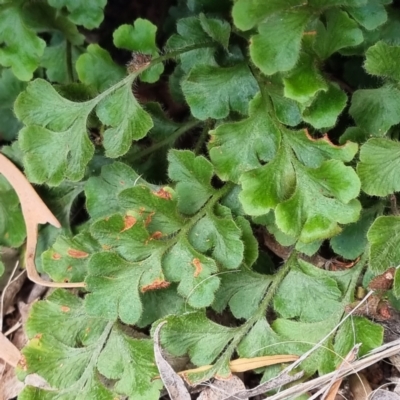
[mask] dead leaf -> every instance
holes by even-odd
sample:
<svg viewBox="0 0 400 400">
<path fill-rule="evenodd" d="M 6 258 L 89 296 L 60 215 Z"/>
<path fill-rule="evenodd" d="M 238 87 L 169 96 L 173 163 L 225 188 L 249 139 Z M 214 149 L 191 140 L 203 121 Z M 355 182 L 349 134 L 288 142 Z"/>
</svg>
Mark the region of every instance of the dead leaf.
<svg viewBox="0 0 400 400">
<path fill-rule="evenodd" d="M 350 314 L 350 313 L 356 316 L 364 316 L 375 319 L 381 321 L 389 318 L 385 317 L 385 300 L 381 300 L 380 296 L 372 295 L 365 300 L 367 301 L 361 300 L 363 301 L 357 301 L 350 304 L 346 305 L 345 310 L 346 313 Z M 382 308 L 384 312 L 382 315 Z"/>
<path fill-rule="evenodd" d="M 30 305 L 30 304 L 39 299 L 42 298 L 49 289 L 41 285 L 35 284 L 34 284 L 30 292 L 26 301 L 26 303 Z"/>
<path fill-rule="evenodd" d="M 16 398 L 23 389 L 25 385 L 16 377 L 15 372 L 15 368 L 8 364 L 5 364 L 5 369 L 2 375 L 0 373 L 0 400 L 10 400 Z M 1 364 L 1 359 L 0 362 Z"/>
<path fill-rule="evenodd" d="M 2 276 L 0 276 L 0 291 L 2 291 L 9 282 L 12 274 L 14 273 L 15 267 L 18 262 L 19 256 L 19 252 L 15 249 L 7 247 L 1 247 L 1 252 L 0 256 L 5 268 L 4 272 Z"/>
<path fill-rule="evenodd" d="M 0 400 L 7 400 L 16 398 L 25 386 L 23 382 L 20 382 L 15 373 L 15 367 L 9 364 L 5 364 L 5 369 L 3 374 L 0 373 Z M 13 333 L 12 342 L 13 346 L 17 349 L 21 349 L 25 345 L 27 341 L 27 337 L 22 327 L 21 327 Z M 1 343 L 0 346 L 0 354 L 2 350 Z M 0 364 L 1 366 L 1 359 Z"/>
<path fill-rule="evenodd" d="M 18 363 L 21 358 L 21 354 L 17 347 L 2 333 L 0 331 L 0 358 L 1 358 L 9 364 L 13 366 L 14 367 L 16 367 Z"/>
<path fill-rule="evenodd" d="M 159 333 L 163 325 L 168 322 L 164 321 L 159 324 L 155 330 L 154 335 L 154 348 L 155 360 L 160 373 L 161 378 L 168 393 L 171 399 L 172 400 L 191 400 L 191 397 L 182 379 L 173 369 L 163 357 L 161 349 L 159 342 Z"/>
<path fill-rule="evenodd" d="M 263 383 L 256 387 L 252 389 L 236 392 L 223 400 L 243 400 L 249 397 L 253 397 L 259 395 L 261 395 L 270 390 L 275 389 L 299 379 L 304 375 L 303 371 L 290 376 L 288 372 L 282 373 L 276 377 L 268 381 Z"/>
<path fill-rule="evenodd" d="M 233 375 L 227 380 L 216 380 L 211 384 L 208 385 L 206 389 L 202 392 L 198 398 L 198 400 L 224 400 L 230 395 L 237 392 L 245 391 L 247 389 L 241 379 L 234 375 Z M 248 397 L 245 397 L 244 400 L 248 400 Z"/>
<path fill-rule="evenodd" d="M 22 273 L 20 273 L 7 284 L 2 293 L 0 300 L 0 331 L 2 331 L 2 324 L 4 316 L 8 314 L 15 301 L 15 298 L 19 292 L 26 279 L 26 276 L 23 270 Z"/>
<path fill-rule="evenodd" d="M 369 289 L 374 290 L 389 290 L 392 288 L 394 280 L 396 269 L 397 268 L 392 267 L 385 271 L 384 273 L 377 276 L 372 279 L 368 286 Z"/>
<path fill-rule="evenodd" d="M 397 394 L 388 390 L 378 389 L 371 395 L 370 400 L 400 400 L 400 396 Z"/>
<path fill-rule="evenodd" d="M 369 395 L 372 393 L 372 389 L 367 379 L 364 374 L 361 372 L 360 373 L 351 375 L 349 379 L 350 390 L 353 396 L 353 400 L 365 400 L 369 399 Z"/>
<path fill-rule="evenodd" d="M 333 400 L 335 399 L 343 379 L 342 377 L 338 379 L 338 375 L 335 375 L 328 384 L 322 396 L 321 395 L 321 400 Z M 336 369 L 338 373 L 345 367 L 349 366 L 351 362 L 353 362 L 356 358 L 361 344 L 356 344 L 346 356 Z M 316 396 L 315 394 L 312 398 Z"/>
<path fill-rule="evenodd" d="M 85 287 L 84 282 L 70 283 L 65 283 L 49 282 L 40 277 L 38 273 L 34 262 L 38 235 L 37 229 L 39 224 L 44 224 L 48 223 L 60 229 L 60 224 L 41 199 L 23 174 L 11 161 L 2 154 L 0 154 L 0 173 L 4 175 L 14 189 L 20 201 L 27 232 L 27 239 L 25 257 L 25 265 L 29 279 L 38 284 L 51 287 Z"/>
</svg>

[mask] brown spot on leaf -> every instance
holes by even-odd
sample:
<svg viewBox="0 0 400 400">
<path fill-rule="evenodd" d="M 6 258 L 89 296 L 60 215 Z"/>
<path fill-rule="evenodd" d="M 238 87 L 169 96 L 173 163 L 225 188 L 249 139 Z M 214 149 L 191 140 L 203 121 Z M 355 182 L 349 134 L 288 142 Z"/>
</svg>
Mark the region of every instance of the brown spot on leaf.
<svg viewBox="0 0 400 400">
<path fill-rule="evenodd" d="M 146 240 L 144 244 L 147 245 L 148 245 L 148 243 L 152 240 L 157 240 L 161 238 L 162 238 L 163 235 L 161 231 L 157 231 L 153 233 L 149 238 L 149 239 Z"/>
<path fill-rule="evenodd" d="M 152 217 L 155 213 L 156 212 L 152 212 L 148 214 L 144 223 L 146 227 L 151 223 L 152 219 Z"/>
<path fill-rule="evenodd" d="M 67 253 L 70 257 L 79 259 L 81 258 L 85 258 L 89 256 L 90 255 L 86 252 L 79 250 L 73 249 L 69 249 L 67 252 Z"/>
<path fill-rule="evenodd" d="M 127 214 L 124 218 L 124 228 L 119 232 L 123 232 L 129 229 L 136 224 L 137 220 L 135 217 L 128 215 Z"/>
<path fill-rule="evenodd" d="M 57 260 L 61 259 L 61 255 L 57 253 L 53 253 L 52 258 L 53 260 Z"/>
<path fill-rule="evenodd" d="M 34 338 L 35 339 L 40 340 L 41 339 L 43 334 L 41 333 L 39 333 L 35 335 Z"/>
<path fill-rule="evenodd" d="M 122 185 L 125 185 L 125 182 L 123 181 L 118 182 Z"/>
<path fill-rule="evenodd" d="M 73 268 L 72 266 L 68 266 L 67 269 L 68 272 L 71 272 Z"/>
<path fill-rule="evenodd" d="M 170 286 L 170 282 L 166 281 L 162 279 L 157 278 L 153 283 L 146 285 L 141 288 L 141 292 L 144 293 L 148 291 L 162 289 L 168 288 Z"/>
<path fill-rule="evenodd" d="M 163 188 L 162 188 L 157 191 L 152 193 L 156 195 L 156 196 L 164 199 L 169 200 L 172 198 L 171 193 L 170 193 Z"/>
<path fill-rule="evenodd" d="M 66 313 L 70 311 L 70 307 L 66 306 L 61 306 L 61 311 Z"/>
<path fill-rule="evenodd" d="M 106 250 L 107 251 L 111 249 L 113 247 L 109 245 L 105 245 L 105 244 L 101 246 L 103 250 Z"/>
<path fill-rule="evenodd" d="M 195 268 L 194 277 L 198 277 L 202 270 L 202 266 L 200 260 L 198 258 L 194 258 L 192 262 Z"/>
<path fill-rule="evenodd" d="M 317 32 L 314 30 L 315 31 L 311 31 L 303 32 L 304 37 L 305 36 L 309 36 L 309 35 L 313 36 L 311 35 L 316 35 Z"/>
<path fill-rule="evenodd" d="M 20 368 L 24 371 L 27 371 L 28 369 L 27 361 L 24 355 L 23 354 L 19 361 L 17 365 Z"/>
</svg>

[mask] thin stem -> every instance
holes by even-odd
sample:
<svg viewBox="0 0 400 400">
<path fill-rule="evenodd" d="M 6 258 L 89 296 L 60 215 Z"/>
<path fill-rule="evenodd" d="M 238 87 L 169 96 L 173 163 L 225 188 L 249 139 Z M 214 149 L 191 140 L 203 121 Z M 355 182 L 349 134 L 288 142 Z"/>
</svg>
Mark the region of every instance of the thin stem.
<svg viewBox="0 0 400 400">
<path fill-rule="evenodd" d="M 354 299 L 354 295 L 356 287 L 357 286 L 359 277 L 362 271 L 365 267 L 368 259 L 369 257 L 369 251 L 368 247 L 367 247 L 362 255 L 360 259 L 357 263 L 352 269 L 354 272 L 353 276 L 351 280 L 347 289 L 346 294 L 343 301 L 346 303 L 350 303 L 355 300 Z"/>
<path fill-rule="evenodd" d="M 101 352 L 104 348 L 111 333 L 113 327 L 116 321 L 110 321 L 105 327 L 103 332 L 95 344 L 91 345 L 86 348 L 88 352 L 90 348 L 94 350 L 87 364 L 87 366 L 78 380 L 72 385 L 64 389 L 59 391 L 59 395 L 61 396 L 68 393 L 69 394 L 72 392 L 76 393 L 82 390 L 82 388 L 86 386 L 91 379 L 96 364 Z"/>
<path fill-rule="evenodd" d="M 333 320 L 334 324 L 335 325 L 333 329 L 314 345 L 311 349 L 306 352 L 297 360 L 282 371 L 281 374 L 288 373 L 290 372 L 298 366 L 315 351 L 319 349 L 330 336 L 334 334 L 345 321 L 350 318 L 356 309 L 362 305 L 373 292 L 371 290 L 367 295 L 358 305 L 354 310 L 346 315 L 343 313 L 338 317 L 338 321 Z M 368 258 L 368 251 L 365 251 L 360 260 L 353 269 L 356 269 L 351 280 L 349 285 L 345 296 L 342 302 L 344 304 L 348 303 L 352 301 L 354 296 L 354 290 L 356 286 L 358 281 L 359 275 L 364 267 L 366 262 Z M 334 315 L 333 318 L 337 318 Z"/>
<path fill-rule="evenodd" d="M 177 139 L 189 130 L 203 123 L 202 121 L 196 120 L 190 120 L 184 125 L 175 131 L 173 134 L 161 141 L 153 144 L 153 145 L 146 148 L 134 155 L 130 161 L 135 161 L 140 159 L 155 151 L 168 145 L 172 145 Z"/>
<path fill-rule="evenodd" d="M 195 224 L 209 211 L 215 206 L 215 204 L 231 190 L 233 189 L 234 185 L 233 183 L 228 182 L 211 197 L 201 211 L 194 217 L 192 219 L 189 224 L 188 224 L 181 230 L 180 235 L 184 235 L 188 233 Z"/>
<path fill-rule="evenodd" d="M 204 48 L 212 47 L 216 47 L 217 46 L 216 42 L 215 42 L 209 41 L 211 42 L 204 42 L 193 45 L 186 46 L 180 49 L 169 52 L 152 60 L 149 64 L 149 65 L 144 68 L 147 69 L 154 65 L 167 60 L 172 59 L 184 53 L 194 50 Z"/>
<path fill-rule="evenodd" d="M 132 85 L 134 81 L 138 76 L 139 74 L 148 69 L 154 65 L 159 63 L 176 57 L 187 52 L 197 49 L 211 47 L 215 47 L 217 44 L 214 42 L 205 42 L 200 44 L 192 45 L 184 47 L 178 50 L 172 51 L 162 56 L 158 57 L 154 59 L 148 64 L 139 70 L 134 73 L 128 75 L 123 79 L 103 92 L 93 99 L 87 102 L 86 104 L 90 104 L 91 107 L 93 107 L 110 94 L 120 88 L 128 84 Z"/>
<path fill-rule="evenodd" d="M 72 46 L 71 44 L 67 39 L 66 44 L 66 64 L 67 78 L 68 82 L 73 82 L 74 80 L 73 68 L 72 55 Z"/>
<path fill-rule="evenodd" d="M 253 75 L 256 80 L 260 90 L 262 97 L 264 100 L 266 104 L 270 116 L 276 119 L 275 109 L 274 109 L 269 92 L 268 93 L 267 85 L 265 81 L 265 77 L 253 66 L 249 63 L 249 67 Z"/>
<path fill-rule="evenodd" d="M 261 303 L 257 311 L 247 322 L 247 324 L 252 325 L 263 316 L 264 316 L 269 306 L 269 305 L 277 291 L 283 280 L 286 276 L 297 259 L 297 252 L 295 251 L 290 254 L 290 255 L 286 262 L 281 268 L 275 275 L 272 283 L 269 288 L 267 293 Z"/>
<path fill-rule="evenodd" d="M 215 373 L 226 363 L 228 363 L 237 347 L 243 338 L 257 321 L 264 316 L 277 290 L 293 264 L 297 257 L 297 253 L 293 252 L 284 265 L 277 273 L 266 295 L 254 315 L 243 325 L 239 328 L 237 333 L 234 338 L 229 344 L 223 355 L 218 360 L 214 365 L 212 369 L 209 370 L 207 375 L 210 376 Z M 359 275 L 364 267 L 368 256 L 367 252 L 365 252 L 355 267 L 356 269 L 348 287 L 345 297 L 343 301 L 347 303 L 350 302 L 357 284 Z M 344 318 L 324 339 L 319 342 L 321 345 L 327 338 L 344 322 Z M 301 361 L 299 360 L 295 363 L 290 365 L 287 369 L 288 372 L 292 370 L 295 366 L 299 365 Z M 308 352 L 316 350 L 314 348 Z"/>
<path fill-rule="evenodd" d="M 209 130 L 210 126 L 210 121 L 207 121 L 204 126 L 203 129 L 203 130 L 196 144 L 194 151 L 194 152 L 197 156 L 200 152 L 208 135 Z"/>
<path fill-rule="evenodd" d="M 296 252 L 292 252 L 287 261 L 279 271 L 274 276 L 272 284 L 270 285 L 267 293 L 254 314 L 245 324 L 238 328 L 235 336 L 229 344 L 223 354 L 207 373 L 208 377 L 213 375 L 225 364 L 229 362 L 238 345 L 253 326 L 266 312 L 272 299 L 280 285 L 292 266 L 293 262 L 296 260 L 297 254 Z"/>
</svg>

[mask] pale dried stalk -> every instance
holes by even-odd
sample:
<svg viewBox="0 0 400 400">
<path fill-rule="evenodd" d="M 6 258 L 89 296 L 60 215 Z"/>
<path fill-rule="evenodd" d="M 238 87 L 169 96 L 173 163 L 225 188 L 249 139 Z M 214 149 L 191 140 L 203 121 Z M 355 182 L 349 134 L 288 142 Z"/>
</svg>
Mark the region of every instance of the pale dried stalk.
<svg viewBox="0 0 400 400">
<path fill-rule="evenodd" d="M 38 237 L 38 233 L 37 229 L 39 224 L 44 224 L 49 223 L 58 228 L 62 226 L 50 211 L 35 191 L 24 175 L 10 160 L 0 153 L 0 173 L 4 175 L 14 189 L 20 201 L 22 211 L 26 226 L 27 238 L 25 257 L 25 262 L 28 278 L 38 284 L 49 287 L 60 287 L 64 288 L 79 287 L 85 287 L 85 282 L 69 283 L 60 283 L 47 281 L 40 277 L 36 269 L 35 262 L 35 254 Z"/>
<path fill-rule="evenodd" d="M 345 365 L 350 365 L 356 358 L 361 344 L 356 344 L 347 355 L 336 369 L 336 374 L 329 383 L 308 399 L 311 400 L 318 398 L 322 393 L 321 400 L 331 400 L 335 399 L 343 379 L 344 378 L 338 379 L 336 378 Z"/>
<path fill-rule="evenodd" d="M 4 331 L 3 330 L 4 307 L 4 299 L 8 289 L 11 284 L 20 277 L 21 274 L 25 272 L 26 271 L 22 271 L 14 280 L 13 278 L 17 269 L 19 265 L 19 261 L 17 259 L 17 261 L 12 272 L 6 285 L 3 290 L 2 294 L 0 298 L 0 332 Z"/>
<path fill-rule="evenodd" d="M 330 382 L 332 378 L 339 379 L 364 369 L 377 362 L 400 352 L 400 339 L 383 345 L 372 351 L 368 355 L 361 359 L 356 361 L 350 365 L 344 367 L 340 372 L 336 371 L 292 387 L 272 396 L 268 397 L 267 400 L 283 400 L 290 397 L 299 395 L 322 386 Z"/>
</svg>

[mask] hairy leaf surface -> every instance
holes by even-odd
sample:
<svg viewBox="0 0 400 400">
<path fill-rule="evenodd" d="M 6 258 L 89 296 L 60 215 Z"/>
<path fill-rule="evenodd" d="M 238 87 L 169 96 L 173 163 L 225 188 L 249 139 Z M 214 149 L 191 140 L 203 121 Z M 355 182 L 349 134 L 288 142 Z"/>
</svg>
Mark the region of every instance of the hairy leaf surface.
<svg viewBox="0 0 400 400">
<path fill-rule="evenodd" d="M 48 0 L 49 4 L 54 7 L 58 9 L 65 7 L 69 10 L 69 19 L 74 23 L 78 25 L 83 25 L 86 29 L 91 29 L 95 28 L 99 26 L 103 19 L 103 8 L 105 7 L 107 0 L 92 0 L 88 1 L 82 0 Z"/>
<path fill-rule="evenodd" d="M 44 40 L 35 35 L 35 31 L 24 21 L 22 7 L 18 4 L 12 5 L 8 4 L 0 6 L 0 24 L 2 27 L 0 35 L 0 41 L 3 45 L 0 49 L 0 64 L 6 67 L 11 67 L 13 72 L 17 78 L 23 81 L 29 81 L 32 77 L 34 71 L 38 66 L 46 44 Z"/>
<path fill-rule="evenodd" d="M 208 65 L 200 65 L 193 67 L 188 75 L 183 79 L 182 86 L 183 93 L 191 109 L 193 116 L 201 120 L 209 118 L 221 119 L 228 116 L 230 110 L 238 112 L 244 115 L 248 114 L 248 103 L 258 90 L 256 82 L 247 65 L 243 64 L 236 64 L 235 66 L 222 68 Z M 238 88 L 238 81 L 240 84 Z"/>
<path fill-rule="evenodd" d="M 397 172 L 400 161 L 400 142 L 385 139 L 375 138 L 369 140 L 361 147 L 360 156 L 360 161 L 357 167 L 357 172 L 360 178 L 362 184 L 362 188 L 368 195 L 385 196 L 395 192 L 400 191 L 400 178 Z"/>
<path fill-rule="evenodd" d="M 373 136 L 382 136 L 387 133 L 390 127 L 400 122 L 400 92 L 398 89 L 389 87 L 383 87 L 376 89 L 361 89 L 356 91 L 353 95 L 350 109 L 349 111 L 356 122 L 358 126 Z"/>
<path fill-rule="evenodd" d="M 314 45 L 315 50 L 321 59 L 325 59 L 337 51 L 345 47 L 352 47 L 361 43 L 364 39 L 361 29 L 359 29 L 357 23 L 349 17 L 347 13 L 338 9 L 328 10 L 324 15 L 326 20 L 325 24 L 318 22 L 316 39 Z"/>
<path fill-rule="evenodd" d="M 376 275 L 385 272 L 389 267 L 400 265 L 400 253 L 398 243 L 400 232 L 400 217 L 394 216 L 379 216 L 374 222 L 369 230 L 367 235 L 370 246 L 370 268 Z"/>
<path fill-rule="evenodd" d="M 170 50 L 178 50 L 190 46 L 194 46 L 198 43 L 205 43 L 209 42 L 211 47 L 197 48 L 179 55 L 180 63 L 181 67 L 185 73 L 189 72 L 195 65 L 206 65 L 215 66 L 217 65 L 214 57 L 215 47 L 211 45 L 211 41 L 212 39 L 203 28 L 200 19 L 193 17 L 179 19 L 176 27 L 177 33 L 172 35 L 167 42 L 167 48 Z"/>
<path fill-rule="evenodd" d="M 3 69 L 0 73 L 0 116 L 2 123 L 0 134 L 1 138 L 7 140 L 11 140 L 15 138 L 21 126 L 20 122 L 12 111 L 12 106 L 19 93 L 25 90 L 26 84 L 17 79 L 10 69 Z"/>
<path fill-rule="evenodd" d="M 148 184 L 139 175 L 126 164 L 119 162 L 115 162 L 111 164 L 103 166 L 101 172 L 100 176 L 93 176 L 89 178 L 85 185 L 86 206 L 90 215 L 94 219 L 122 211 L 122 208 L 118 200 L 118 195 L 127 188 L 133 187 L 137 184 Z M 150 185 L 150 187 L 157 188 L 154 186 Z"/>
<path fill-rule="evenodd" d="M 90 86 L 94 87 L 97 92 L 104 91 L 121 80 L 127 75 L 123 68 L 114 63 L 109 53 L 97 44 L 90 44 L 87 48 L 85 53 L 81 55 L 76 62 L 76 68 L 80 81 Z"/>
<path fill-rule="evenodd" d="M 236 318 L 250 318 L 257 309 L 271 282 L 271 277 L 255 273 L 244 268 L 242 271 L 237 271 L 229 272 L 221 276 L 221 288 L 217 291 L 214 302 L 211 306 L 218 312 L 222 312 L 225 307 L 229 304 L 230 309 Z"/>
<path fill-rule="evenodd" d="M 266 102 L 259 93 L 249 104 L 249 117 L 238 122 L 222 124 L 214 130 L 210 132 L 211 138 L 209 143 L 210 157 L 216 169 L 218 176 L 222 179 L 237 182 L 240 175 L 246 171 L 258 167 L 261 161 L 268 161 L 273 158 L 280 142 L 280 133 L 278 128 L 270 117 L 266 111 Z"/>
<path fill-rule="evenodd" d="M 391 46 L 384 42 L 382 41 L 369 48 L 366 54 L 365 69 L 371 74 L 377 75 L 383 77 L 390 78 L 396 80 L 400 80 L 400 69 L 397 61 L 400 54 L 400 46 Z"/>
<path fill-rule="evenodd" d="M 211 321 L 200 311 L 195 313 L 189 313 L 179 316 L 170 316 L 166 318 L 167 323 L 161 332 L 161 343 L 165 349 L 174 355 L 179 356 L 188 353 L 192 362 L 196 365 L 205 365 L 212 364 L 227 344 L 235 335 L 235 329 L 226 327 L 215 323 Z"/>
<path fill-rule="evenodd" d="M 112 326 L 102 319 L 91 318 L 87 316 L 82 308 L 82 301 L 69 292 L 57 290 L 46 300 L 35 304 L 27 328 L 28 334 L 31 339 L 24 352 L 29 373 L 37 373 L 45 379 L 56 391 L 51 398 L 56 394 L 62 399 L 69 400 L 75 398 L 81 399 L 90 398 L 112 399 L 112 393 L 101 384 L 96 373 L 96 367 L 97 359 L 106 341 Z M 29 399 L 36 390 L 28 387 L 25 394 Z M 46 392 L 41 390 L 37 390 L 36 396 Z"/>
<path fill-rule="evenodd" d="M 310 17 L 309 13 L 305 10 L 291 11 L 285 11 L 271 15 L 266 21 L 258 25 L 259 34 L 252 37 L 250 47 L 250 54 L 253 61 L 261 70 L 264 74 L 271 75 L 280 71 L 288 71 L 295 65 L 298 60 L 303 31 Z"/>
</svg>

